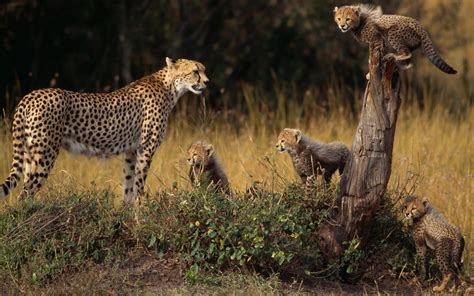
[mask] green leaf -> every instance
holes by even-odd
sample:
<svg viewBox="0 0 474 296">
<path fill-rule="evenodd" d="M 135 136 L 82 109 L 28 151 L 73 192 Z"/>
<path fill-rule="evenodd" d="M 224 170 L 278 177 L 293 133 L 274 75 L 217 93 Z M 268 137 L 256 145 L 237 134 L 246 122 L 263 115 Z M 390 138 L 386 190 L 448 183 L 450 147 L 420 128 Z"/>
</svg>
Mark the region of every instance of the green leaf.
<svg viewBox="0 0 474 296">
<path fill-rule="evenodd" d="M 151 248 L 156 242 L 156 236 L 153 234 L 152 234 L 149 240 L 148 247 L 149 248 Z"/>
<path fill-rule="evenodd" d="M 346 270 L 347 273 L 349 274 L 353 272 L 353 265 L 349 265 Z"/>
</svg>

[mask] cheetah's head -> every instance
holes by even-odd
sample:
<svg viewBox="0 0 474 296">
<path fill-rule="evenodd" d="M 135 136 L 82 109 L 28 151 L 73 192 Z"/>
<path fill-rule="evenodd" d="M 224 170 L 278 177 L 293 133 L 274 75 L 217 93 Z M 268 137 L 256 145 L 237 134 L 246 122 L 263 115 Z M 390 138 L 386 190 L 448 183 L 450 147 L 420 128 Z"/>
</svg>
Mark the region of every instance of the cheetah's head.
<svg viewBox="0 0 474 296">
<path fill-rule="evenodd" d="M 214 153 L 214 148 L 212 144 L 208 144 L 204 142 L 199 141 L 192 144 L 191 145 L 188 149 L 188 155 L 187 160 L 190 166 L 199 166 L 202 164 L 206 164 Z"/>
<path fill-rule="evenodd" d="M 357 6 L 345 6 L 341 7 L 334 7 L 334 18 L 340 30 L 344 33 L 352 29 L 357 28 L 360 24 L 361 7 Z"/>
<path fill-rule="evenodd" d="M 405 215 L 405 219 L 408 220 L 409 224 L 411 224 L 418 219 L 419 219 L 426 214 L 427 210 L 426 206 L 428 202 L 427 199 L 419 200 L 421 199 L 415 196 L 410 195 L 408 196 L 407 196 L 402 206 L 403 206 L 403 210 Z"/>
<path fill-rule="evenodd" d="M 166 60 L 167 68 L 171 78 L 179 94 L 183 94 L 187 91 L 190 91 L 196 94 L 201 94 L 204 90 L 208 84 L 209 80 L 205 73 L 205 67 L 200 63 L 196 61 L 184 59 L 173 60 L 167 57 Z"/>
<path fill-rule="evenodd" d="M 292 153 L 290 152 L 295 152 L 298 144 L 301 141 L 302 133 L 301 131 L 297 129 L 286 128 L 279 134 L 277 144 L 276 142 L 276 147 L 279 152 L 282 153 L 286 151 Z"/>
</svg>

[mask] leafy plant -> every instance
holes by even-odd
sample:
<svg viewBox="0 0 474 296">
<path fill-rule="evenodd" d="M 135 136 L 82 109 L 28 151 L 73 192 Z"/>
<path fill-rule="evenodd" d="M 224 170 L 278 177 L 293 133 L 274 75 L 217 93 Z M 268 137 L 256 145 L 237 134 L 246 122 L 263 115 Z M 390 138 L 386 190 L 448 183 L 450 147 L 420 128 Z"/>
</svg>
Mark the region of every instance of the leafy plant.
<svg viewBox="0 0 474 296">
<path fill-rule="evenodd" d="M 374 228 L 378 233 L 365 251 L 361 249 L 360 243 L 357 239 L 347 242 L 347 248 L 338 260 L 325 262 L 319 250 L 317 232 L 319 224 L 327 218 L 329 205 L 334 201 L 335 188 L 316 188 L 312 196 L 305 196 L 301 187 L 291 183 L 283 192 L 268 192 L 257 184 L 250 190 L 229 196 L 210 190 L 164 192 L 149 198 L 138 209 L 114 208 L 111 193 L 91 191 L 79 194 L 71 192 L 66 195 L 39 201 L 29 200 L 0 213 L 0 279 L 4 280 L 13 277 L 24 282 L 35 284 L 47 283 L 63 273 L 78 270 L 87 263 L 116 265 L 126 260 L 129 250 L 152 251 L 157 257 L 176 256 L 187 269 L 184 276 L 191 283 L 213 281 L 208 273 L 241 268 L 255 270 L 260 273 L 271 274 L 288 270 L 302 274 L 316 272 L 323 275 L 339 274 L 338 278 L 344 280 L 357 277 L 361 262 L 372 254 L 386 250 L 404 235 L 396 218 L 389 210 L 391 206 L 383 203 L 374 223 Z M 407 247 L 406 252 L 393 255 L 387 260 L 396 270 L 402 267 L 413 252 Z"/>
</svg>

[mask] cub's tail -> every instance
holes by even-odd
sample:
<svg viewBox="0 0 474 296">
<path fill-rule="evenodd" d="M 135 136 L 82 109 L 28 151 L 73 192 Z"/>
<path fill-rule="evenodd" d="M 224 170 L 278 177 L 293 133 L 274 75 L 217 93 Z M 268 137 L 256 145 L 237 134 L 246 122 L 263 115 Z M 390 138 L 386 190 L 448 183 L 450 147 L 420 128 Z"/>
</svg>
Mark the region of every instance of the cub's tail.
<svg viewBox="0 0 474 296">
<path fill-rule="evenodd" d="M 446 63 L 436 51 L 430 38 L 429 37 L 427 32 L 423 32 L 422 37 L 422 46 L 421 44 L 423 54 L 428 58 L 428 60 L 442 71 L 449 74 L 455 74 L 458 72 Z"/>
<path fill-rule="evenodd" d="M 347 146 L 346 147 L 343 143 L 341 146 L 341 153 L 342 155 L 338 170 L 339 170 L 339 174 L 342 175 L 344 171 L 346 165 L 350 157 L 350 153 L 351 153 Z"/>
<path fill-rule="evenodd" d="M 3 184 L 0 185 L 0 198 L 5 197 L 16 187 L 23 173 L 23 164 L 25 144 L 25 131 L 24 127 L 25 123 L 24 116 L 24 110 L 20 105 L 14 115 L 12 135 L 13 139 L 13 160 L 11 169 L 9 175 L 6 179 Z"/>
</svg>

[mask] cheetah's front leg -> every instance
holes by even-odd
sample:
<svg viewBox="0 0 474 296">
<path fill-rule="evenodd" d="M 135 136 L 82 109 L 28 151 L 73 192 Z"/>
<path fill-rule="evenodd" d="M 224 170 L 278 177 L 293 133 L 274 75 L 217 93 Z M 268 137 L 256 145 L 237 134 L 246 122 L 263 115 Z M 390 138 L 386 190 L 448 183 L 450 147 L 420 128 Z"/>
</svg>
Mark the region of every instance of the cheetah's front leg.
<svg viewBox="0 0 474 296">
<path fill-rule="evenodd" d="M 306 197 L 310 197 L 313 193 L 315 191 L 317 179 L 316 181 L 316 175 L 313 174 L 305 178 L 304 184 L 305 186 L 305 195 Z"/>
<path fill-rule="evenodd" d="M 142 135 L 140 148 L 136 151 L 136 155 L 135 174 L 133 188 L 133 193 L 129 201 L 124 200 L 125 203 L 135 203 L 144 193 L 144 187 L 150 165 L 154 154 L 156 150 L 160 145 L 164 137 L 164 132 L 162 129 L 157 135 L 155 130 L 160 130 L 160 128 L 149 127 Z"/>
<path fill-rule="evenodd" d="M 135 170 L 137 158 L 136 151 L 135 151 L 125 153 L 125 157 L 123 166 L 124 180 L 123 189 L 124 187 L 123 199 L 124 203 L 132 203 L 134 199 L 134 192 L 133 187 L 134 189 L 135 175 Z"/>
<path fill-rule="evenodd" d="M 415 239 L 416 255 L 416 260 L 418 273 L 422 281 L 426 278 L 425 256 L 426 254 L 426 247 L 425 242 L 423 236 L 419 237 L 421 238 Z"/>
<path fill-rule="evenodd" d="M 135 175 L 133 187 L 133 193 L 129 199 L 130 200 L 124 200 L 125 203 L 131 204 L 135 203 L 143 196 L 144 192 L 144 187 L 151 161 L 155 151 L 154 147 L 149 148 L 137 153 L 135 169 Z"/>
</svg>

